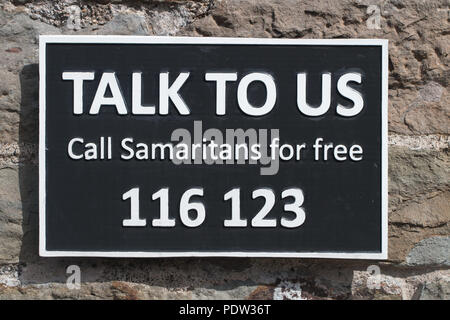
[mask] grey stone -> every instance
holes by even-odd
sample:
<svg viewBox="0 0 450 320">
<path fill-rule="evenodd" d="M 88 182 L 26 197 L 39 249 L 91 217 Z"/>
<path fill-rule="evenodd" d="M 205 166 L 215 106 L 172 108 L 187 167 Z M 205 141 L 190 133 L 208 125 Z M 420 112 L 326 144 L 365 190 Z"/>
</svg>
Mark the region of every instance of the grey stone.
<svg viewBox="0 0 450 320">
<path fill-rule="evenodd" d="M 39 106 L 38 96 L 39 92 L 38 68 L 36 64 L 22 66 L 21 71 L 15 71 L 11 72 L 0 69 L 0 81 L 4 79 L 1 86 L 7 95 L 0 96 L 0 129 L 2 132 L 2 143 L 37 143 L 38 120 Z M 0 61 L 2 61 L 3 57 L 0 57 Z"/>
<path fill-rule="evenodd" d="M 226 286 L 217 286 L 213 288 L 195 288 L 192 292 L 192 298 L 196 299 L 205 300 L 211 299 L 228 300 L 244 299 L 250 295 L 257 287 L 256 285 L 243 282 L 238 282 L 240 283 L 229 284 Z"/>
<path fill-rule="evenodd" d="M 390 196 L 399 196 L 405 199 L 413 199 L 422 195 L 430 193 L 437 190 L 446 190 L 450 185 L 450 172 L 448 169 L 448 164 L 450 160 L 448 149 L 441 152 L 432 150 L 412 150 L 408 148 L 396 147 L 389 147 L 389 192 Z"/>
<path fill-rule="evenodd" d="M 433 265 L 450 266 L 450 237 L 432 237 L 423 240 L 418 243 L 409 253 L 406 259 L 406 263 L 409 265 Z"/>
<path fill-rule="evenodd" d="M 136 14 L 129 14 L 121 13 L 116 16 L 102 28 L 98 32 L 98 34 L 109 35 L 107 34 L 122 35 L 148 35 L 149 33 L 148 25 L 144 16 Z"/>
<path fill-rule="evenodd" d="M 193 15 L 183 7 L 180 7 L 175 10 L 169 10 L 159 9 L 154 11 L 150 13 L 149 20 L 154 34 L 160 36 L 175 35 L 179 30 L 187 25 L 192 19 Z"/>
<path fill-rule="evenodd" d="M 435 82 L 429 82 L 419 90 L 419 94 L 423 100 L 430 102 L 436 102 L 440 101 L 444 88 L 443 90 L 442 86 Z"/>
<path fill-rule="evenodd" d="M 0 264 L 5 263 L 13 263 L 19 261 L 19 256 L 22 243 L 22 237 L 23 233 L 22 228 L 22 206 L 20 194 L 19 179 L 18 171 L 16 168 L 4 167 L 0 169 Z"/>
<path fill-rule="evenodd" d="M 38 252 L 37 248 L 38 216 L 38 171 L 36 165 L 23 164 L 19 166 L 8 166 L 0 167 L 0 265 L 5 263 L 30 262 L 37 256 Z"/>
<path fill-rule="evenodd" d="M 13 72 L 4 69 L 0 69 L 0 109 L 4 110 L 13 111 L 19 111 L 20 101 L 20 83 L 19 76 Z"/>
<path fill-rule="evenodd" d="M 37 44 L 39 40 L 39 35 L 54 34 L 59 34 L 61 33 L 59 29 L 53 26 L 47 24 L 40 21 L 31 19 L 29 16 L 24 13 L 13 15 L 0 11 L 0 37 L 6 39 L 18 42 L 23 42 L 25 43 L 30 42 Z"/>
<path fill-rule="evenodd" d="M 443 277 L 437 280 L 426 282 L 423 287 L 421 291 L 419 299 L 422 300 L 450 300 L 450 277 Z"/>
</svg>

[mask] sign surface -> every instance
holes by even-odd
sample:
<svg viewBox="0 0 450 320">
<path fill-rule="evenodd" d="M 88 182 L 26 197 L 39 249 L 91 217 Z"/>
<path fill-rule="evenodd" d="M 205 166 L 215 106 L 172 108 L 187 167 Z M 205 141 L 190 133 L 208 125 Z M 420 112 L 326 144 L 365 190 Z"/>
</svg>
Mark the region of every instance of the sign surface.
<svg viewBox="0 0 450 320">
<path fill-rule="evenodd" d="M 104 36 L 40 36 L 40 256 L 158 257 L 169 256 L 251 256 L 386 259 L 387 252 L 387 40 L 297 40 Z"/>
</svg>

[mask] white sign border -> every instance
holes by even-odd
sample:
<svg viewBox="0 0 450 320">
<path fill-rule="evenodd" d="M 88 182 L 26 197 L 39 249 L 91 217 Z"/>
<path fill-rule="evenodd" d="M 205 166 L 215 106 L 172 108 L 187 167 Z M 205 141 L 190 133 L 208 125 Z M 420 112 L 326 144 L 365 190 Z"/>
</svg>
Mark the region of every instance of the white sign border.
<svg viewBox="0 0 450 320">
<path fill-rule="evenodd" d="M 145 258 L 152 257 L 254 257 L 309 258 L 356 259 L 383 260 L 388 259 L 388 115 L 388 40 L 384 39 L 282 39 L 260 38 L 227 38 L 205 37 L 168 37 L 146 36 L 130 36 L 64 35 L 40 35 L 39 40 L 39 256 L 44 257 L 126 257 L 134 258 L 139 257 Z M 381 253 L 365 252 L 348 253 L 344 252 L 242 252 L 238 251 L 228 252 L 152 252 L 130 251 L 50 251 L 46 249 L 46 223 L 45 219 L 46 199 L 46 103 L 46 64 L 46 47 L 47 43 L 89 43 L 112 44 L 217 44 L 240 45 L 244 44 L 261 45 L 293 45 L 360 46 L 380 46 L 382 50 L 382 81 L 381 86 L 382 90 L 381 105 L 382 110 L 381 183 L 381 206 L 382 210 L 381 223 Z"/>
</svg>

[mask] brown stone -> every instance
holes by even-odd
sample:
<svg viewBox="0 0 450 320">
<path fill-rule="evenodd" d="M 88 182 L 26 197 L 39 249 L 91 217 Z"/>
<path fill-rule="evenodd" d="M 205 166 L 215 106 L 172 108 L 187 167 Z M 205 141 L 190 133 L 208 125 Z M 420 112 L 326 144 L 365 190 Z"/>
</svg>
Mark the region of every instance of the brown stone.
<svg viewBox="0 0 450 320">
<path fill-rule="evenodd" d="M 404 224 L 421 227 L 433 228 L 443 226 L 448 223 L 450 223 L 450 192 L 445 192 L 420 202 L 411 202 L 404 207 L 391 213 L 389 217 L 389 222 L 396 224 Z"/>
<path fill-rule="evenodd" d="M 275 287 L 273 284 L 272 286 L 266 285 L 261 285 L 263 286 L 259 286 L 245 299 L 250 300 L 272 300 Z"/>
<path fill-rule="evenodd" d="M 18 53 L 22 51 L 23 50 L 19 47 L 14 47 L 4 50 L 9 53 Z"/>
</svg>

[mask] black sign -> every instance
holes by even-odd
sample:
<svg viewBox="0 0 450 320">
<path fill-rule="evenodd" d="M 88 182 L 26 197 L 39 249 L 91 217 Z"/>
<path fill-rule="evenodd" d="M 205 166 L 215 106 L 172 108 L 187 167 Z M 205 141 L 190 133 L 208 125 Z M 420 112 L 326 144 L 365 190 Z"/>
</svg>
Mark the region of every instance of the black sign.
<svg viewBox="0 0 450 320">
<path fill-rule="evenodd" d="M 254 256 L 352 258 L 383 259 L 387 257 L 387 42 L 383 40 L 282 40 L 264 39 L 66 36 L 42 36 L 40 40 L 40 255 L 48 256 L 160 257 L 167 256 Z"/>
</svg>

